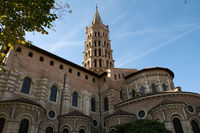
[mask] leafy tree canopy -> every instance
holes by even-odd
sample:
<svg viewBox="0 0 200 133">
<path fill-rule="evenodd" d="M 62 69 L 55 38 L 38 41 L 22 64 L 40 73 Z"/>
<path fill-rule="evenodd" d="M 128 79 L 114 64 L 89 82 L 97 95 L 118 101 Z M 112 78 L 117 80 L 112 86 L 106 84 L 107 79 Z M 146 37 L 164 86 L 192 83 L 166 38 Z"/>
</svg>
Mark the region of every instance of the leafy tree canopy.
<svg viewBox="0 0 200 133">
<path fill-rule="evenodd" d="M 24 35 L 25 37 L 25 32 L 32 32 L 36 31 L 41 33 L 44 34 L 48 34 L 47 29 L 49 29 L 53 27 L 52 22 L 56 20 L 58 17 L 57 10 L 62 8 L 64 7 L 69 8 L 69 4 L 55 3 L 55 0 L 0 0 L 0 45 L 1 49 L 0 56 L 0 60 L 2 63 L 2 60 L 5 55 L 4 51 L 8 50 L 8 48 L 14 48 L 15 44 L 22 44 L 24 45 L 31 42 L 25 40 Z"/>
<path fill-rule="evenodd" d="M 110 133 L 173 133 L 167 129 L 166 128 L 163 123 L 157 122 L 159 121 L 147 120 L 137 120 L 135 121 L 134 121 L 130 123 L 125 124 L 116 126 L 117 127 L 113 127 L 117 130 L 112 130 L 108 132 Z"/>
</svg>

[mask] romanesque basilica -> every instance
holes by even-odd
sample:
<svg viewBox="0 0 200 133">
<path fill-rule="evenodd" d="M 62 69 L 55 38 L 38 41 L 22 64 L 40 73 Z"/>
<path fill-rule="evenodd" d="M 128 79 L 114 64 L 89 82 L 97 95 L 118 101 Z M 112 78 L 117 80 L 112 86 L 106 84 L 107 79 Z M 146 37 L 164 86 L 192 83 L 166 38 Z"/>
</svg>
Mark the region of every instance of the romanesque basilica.
<svg viewBox="0 0 200 133">
<path fill-rule="evenodd" d="M 181 87 L 175 87 L 173 81 L 174 73 L 167 68 L 156 67 L 146 68 L 141 70 L 131 69 L 115 68 L 114 61 L 112 54 L 111 43 L 109 39 L 109 26 L 103 24 L 97 8 L 91 26 L 86 27 L 86 37 L 84 54 L 82 66 L 76 64 L 51 53 L 33 45 L 29 46 L 18 46 L 13 50 L 9 50 L 4 60 L 6 72 L 0 73 L 0 133 L 106 133 L 110 130 L 115 130 L 114 126 L 140 119 L 145 119 L 156 120 L 164 123 L 167 128 L 175 133 L 200 133 L 200 95 L 196 93 L 181 91 Z"/>
</svg>

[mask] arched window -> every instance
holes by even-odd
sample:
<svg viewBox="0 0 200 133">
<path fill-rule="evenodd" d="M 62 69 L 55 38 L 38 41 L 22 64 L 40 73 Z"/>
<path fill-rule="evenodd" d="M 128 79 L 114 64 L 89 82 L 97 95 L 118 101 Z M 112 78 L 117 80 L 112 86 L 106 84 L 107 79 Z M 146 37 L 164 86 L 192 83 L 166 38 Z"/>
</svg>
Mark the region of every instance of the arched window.
<svg viewBox="0 0 200 133">
<path fill-rule="evenodd" d="M 120 90 L 120 100 L 123 100 L 123 92 L 124 91 Z"/>
<path fill-rule="evenodd" d="M 96 106 L 95 99 L 94 96 L 91 100 L 91 111 L 95 112 L 96 110 Z"/>
<path fill-rule="evenodd" d="M 98 32 L 98 36 L 100 37 L 100 32 Z"/>
<path fill-rule="evenodd" d="M 94 67 L 97 67 L 97 62 L 95 58 L 94 63 Z"/>
<path fill-rule="evenodd" d="M 175 133 L 183 133 L 183 130 L 181 122 L 178 118 L 174 118 L 173 121 L 173 122 Z"/>
<path fill-rule="evenodd" d="M 78 105 L 78 93 L 77 92 L 73 92 L 72 97 L 72 106 L 77 107 Z"/>
<path fill-rule="evenodd" d="M 101 56 L 101 49 L 99 49 L 99 56 Z"/>
<path fill-rule="evenodd" d="M 16 51 L 19 52 L 21 52 L 21 47 L 17 47 Z"/>
<path fill-rule="evenodd" d="M 97 56 L 97 50 L 95 48 L 94 52 L 94 56 Z"/>
<path fill-rule="evenodd" d="M 200 129 L 197 122 L 194 120 L 191 121 L 191 122 L 193 133 L 200 133 Z"/>
<path fill-rule="evenodd" d="M 31 84 L 31 79 L 27 77 L 25 77 L 23 81 L 23 84 L 21 90 L 22 93 L 29 94 L 29 92 Z"/>
<path fill-rule="evenodd" d="M 103 60 L 99 59 L 99 67 L 102 67 L 102 61 Z"/>
<path fill-rule="evenodd" d="M 101 46 L 101 43 L 99 39 L 98 44 L 98 46 Z"/>
<path fill-rule="evenodd" d="M 97 41 L 95 39 L 94 44 L 94 46 L 97 46 Z"/>
<path fill-rule="evenodd" d="M 69 130 L 68 129 L 64 129 L 63 132 L 64 133 L 69 133 Z"/>
<path fill-rule="evenodd" d="M 162 84 L 163 91 L 166 91 L 167 89 L 167 85 L 166 87 L 165 83 Z"/>
<path fill-rule="evenodd" d="M 80 129 L 79 132 L 80 133 L 85 133 L 84 129 Z"/>
<path fill-rule="evenodd" d="M 50 126 L 49 125 L 46 129 L 45 133 L 53 133 L 53 128 Z"/>
<path fill-rule="evenodd" d="M 157 93 L 157 89 L 155 84 L 152 84 L 152 93 Z"/>
<path fill-rule="evenodd" d="M 142 94 L 143 97 L 145 94 L 145 87 L 143 86 L 141 86 L 140 90 Z"/>
<path fill-rule="evenodd" d="M 28 133 L 29 125 L 29 121 L 27 119 L 23 119 L 20 124 L 19 133 Z"/>
<path fill-rule="evenodd" d="M 41 56 L 39 60 L 42 62 L 44 61 L 44 58 Z"/>
<path fill-rule="evenodd" d="M 104 111 L 108 111 L 109 110 L 109 106 L 108 99 L 107 97 L 105 98 L 104 99 Z"/>
<path fill-rule="evenodd" d="M 94 35 L 95 35 L 96 38 L 97 34 L 96 31 Z"/>
<path fill-rule="evenodd" d="M 54 65 L 54 61 L 50 61 L 50 65 L 53 66 Z"/>
<path fill-rule="evenodd" d="M 52 86 L 51 88 L 50 97 L 50 101 L 56 102 L 57 92 L 57 87 L 56 86 Z"/>
<path fill-rule="evenodd" d="M 133 88 L 131 94 L 134 99 L 135 96 L 135 90 Z"/>
<path fill-rule="evenodd" d="M 4 126 L 5 122 L 5 119 L 4 118 L 0 118 L 0 133 L 4 132 L 3 131 Z"/>
</svg>

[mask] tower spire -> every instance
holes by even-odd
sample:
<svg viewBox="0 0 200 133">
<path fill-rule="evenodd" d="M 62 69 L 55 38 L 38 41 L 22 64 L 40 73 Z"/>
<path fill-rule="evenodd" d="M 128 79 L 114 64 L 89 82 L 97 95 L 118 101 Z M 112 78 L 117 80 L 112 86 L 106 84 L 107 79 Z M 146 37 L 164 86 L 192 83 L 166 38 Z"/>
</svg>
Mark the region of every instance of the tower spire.
<svg viewBox="0 0 200 133">
<path fill-rule="evenodd" d="M 98 10 L 98 6 L 96 4 L 96 10 L 92 23 L 94 24 L 98 24 L 102 23 L 102 21 L 99 14 Z"/>
</svg>

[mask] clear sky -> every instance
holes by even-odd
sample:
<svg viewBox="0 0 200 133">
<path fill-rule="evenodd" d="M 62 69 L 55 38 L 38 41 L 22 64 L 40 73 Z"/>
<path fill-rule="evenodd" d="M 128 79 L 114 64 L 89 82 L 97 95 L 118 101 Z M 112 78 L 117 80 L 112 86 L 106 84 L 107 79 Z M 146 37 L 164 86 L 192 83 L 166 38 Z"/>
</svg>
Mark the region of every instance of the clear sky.
<svg viewBox="0 0 200 133">
<path fill-rule="evenodd" d="M 73 14 L 65 13 L 54 23 L 55 27 L 54 26 L 55 31 L 50 31 L 50 35 L 43 35 L 35 33 L 28 33 L 26 38 L 31 41 L 37 46 L 53 53 L 77 64 L 82 65 L 83 58 L 84 44 L 86 37 L 85 32 L 85 28 L 91 24 L 96 8 L 96 4 L 98 4 L 100 16 L 105 25 L 109 25 L 110 33 L 111 46 L 113 50 L 113 56 L 115 60 L 115 67 L 140 69 L 150 67 L 166 67 L 172 70 L 175 74 L 174 82 L 176 86 L 181 86 L 183 91 L 187 91 L 200 93 L 200 76 L 199 78 L 200 72 L 200 0 L 187 0 L 187 4 L 184 4 L 184 0 L 70 0 L 67 2 L 71 5 L 72 13 Z"/>
</svg>

